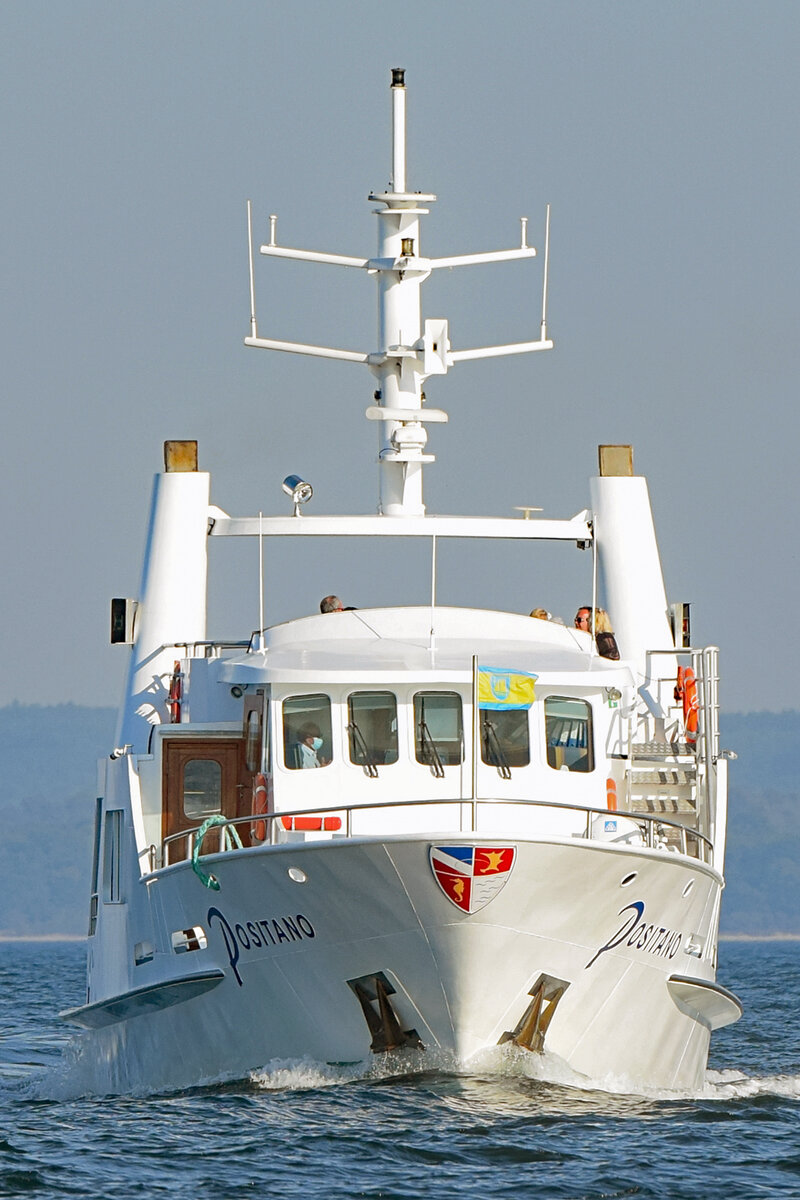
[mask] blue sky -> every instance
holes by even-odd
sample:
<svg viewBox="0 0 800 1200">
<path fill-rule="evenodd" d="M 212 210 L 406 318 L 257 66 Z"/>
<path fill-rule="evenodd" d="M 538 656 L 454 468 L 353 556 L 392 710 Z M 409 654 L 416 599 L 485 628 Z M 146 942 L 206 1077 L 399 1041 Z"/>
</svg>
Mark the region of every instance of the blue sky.
<svg viewBox="0 0 800 1200">
<path fill-rule="evenodd" d="M 553 204 L 549 328 L 557 348 L 550 354 L 459 365 L 428 387 L 429 401 L 450 413 L 450 425 L 433 428 L 425 494 L 429 511 L 510 514 L 515 504 L 541 505 L 549 516 L 568 516 L 585 506 L 598 442 L 633 442 L 636 468 L 649 478 L 669 597 L 693 602 L 695 638 L 723 649 L 723 702 L 733 710 L 797 708 L 793 684 L 800 666 L 791 605 L 797 592 L 798 292 L 797 133 L 800 8 L 796 3 L 537 3 L 253 3 L 12 2 L 0 6 L 0 76 L 3 80 L 3 255 L 2 656 L 0 701 L 114 704 L 121 689 L 125 651 L 107 646 L 109 598 L 137 593 L 151 475 L 160 467 L 163 439 L 197 437 L 215 503 L 235 515 L 287 511 L 279 481 L 294 470 L 313 480 L 315 512 L 372 511 L 376 503 L 375 430 L 363 417 L 374 385 L 366 369 L 243 349 L 248 309 L 244 203 L 251 197 L 262 241 L 274 211 L 283 243 L 368 256 L 377 238 L 367 193 L 389 181 L 389 68 L 404 65 L 409 89 L 408 186 L 440 197 L 422 231 L 424 252 L 437 255 L 514 246 L 523 214 L 538 245 L 546 202 Z M 334 590 L 360 606 L 427 599 L 427 549 L 395 546 L 383 556 L 354 546 L 281 548 L 267 562 L 267 614 L 274 620 L 315 610 L 320 595 Z M 269 262 L 258 267 L 260 332 L 272 336 L 371 350 L 375 336 L 374 285 L 360 273 Z M 473 548 L 442 553 L 439 599 L 526 611 L 539 603 L 568 618 L 589 593 L 589 557 L 567 547 L 519 557 L 504 547 L 476 566 Z M 532 337 L 539 322 L 539 268 L 515 264 L 438 276 L 422 294 L 425 316 L 448 316 L 454 346 Z M 211 634 L 237 638 L 255 627 L 259 610 L 254 546 L 212 546 L 226 589 L 211 592 Z"/>
</svg>

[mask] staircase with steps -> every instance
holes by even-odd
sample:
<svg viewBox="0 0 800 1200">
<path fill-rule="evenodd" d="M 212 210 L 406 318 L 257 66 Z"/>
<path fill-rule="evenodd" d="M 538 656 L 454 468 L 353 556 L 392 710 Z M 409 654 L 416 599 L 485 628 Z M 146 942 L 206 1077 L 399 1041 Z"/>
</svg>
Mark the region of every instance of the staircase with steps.
<svg viewBox="0 0 800 1200">
<path fill-rule="evenodd" d="M 631 744 L 629 762 L 626 774 L 628 811 L 673 816 L 679 814 L 697 818 L 697 804 L 698 765 L 694 745 L 684 742 L 647 741 Z M 686 824 L 694 824 L 690 819 Z"/>
</svg>

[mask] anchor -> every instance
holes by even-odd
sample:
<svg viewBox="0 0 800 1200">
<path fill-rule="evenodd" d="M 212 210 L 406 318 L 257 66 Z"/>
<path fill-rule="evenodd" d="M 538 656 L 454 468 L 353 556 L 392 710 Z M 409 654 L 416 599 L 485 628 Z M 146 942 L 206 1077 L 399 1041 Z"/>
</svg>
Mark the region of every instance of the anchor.
<svg viewBox="0 0 800 1200">
<path fill-rule="evenodd" d="M 569 982 L 542 974 L 529 994 L 532 998 L 521 1019 L 513 1031 L 503 1033 L 497 1044 L 511 1042 L 523 1049 L 536 1053 L 542 1053 L 544 1049 L 545 1037 L 557 1006 L 568 986 Z"/>
<path fill-rule="evenodd" d="M 425 1050 L 416 1030 L 403 1030 L 389 998 L 395 991 L 383 972 L 346 981 L 359 1001 L 372 1038 L 370 1049 L 373 1053 L 387 1053 L 400 1049 L 410 1049 Z"/>
</svg>

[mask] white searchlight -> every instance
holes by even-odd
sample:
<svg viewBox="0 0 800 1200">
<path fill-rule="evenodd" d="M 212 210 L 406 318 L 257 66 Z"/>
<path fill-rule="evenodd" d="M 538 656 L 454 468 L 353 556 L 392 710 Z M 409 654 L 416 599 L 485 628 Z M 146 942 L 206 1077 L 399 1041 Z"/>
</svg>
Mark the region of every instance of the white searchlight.
<svg viewBox="0 0 800 1200">
<path fill-rule="evenodd" d="M 313 487 L 297 475 L 288 475 L 282 483 L 282 490 L 291 498 L 294 505 L 294 516 L 301 516 L 301 506 L 307 503 L 313 496 Z"/>
</svg>

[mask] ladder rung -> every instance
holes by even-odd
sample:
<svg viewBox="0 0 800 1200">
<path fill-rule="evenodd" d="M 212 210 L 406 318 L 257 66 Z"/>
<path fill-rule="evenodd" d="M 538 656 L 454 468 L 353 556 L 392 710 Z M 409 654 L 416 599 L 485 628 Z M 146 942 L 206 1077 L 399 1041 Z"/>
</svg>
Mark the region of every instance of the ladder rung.
<svg viewBox="0 0 800 1200">
<path fill-rule="evenodd" d="M 696 808 L 692 799 L 675 795 L 664 794 L 654 795 L 650 794 L 645 796 L 637 796 L 633 802 L 636 807 L 631 810 L 632 816 L 638 811 L 651 815 L 658 813 L 664 814 L 671 813 L 696 813 Z"/>
<path fill-rule="evenodd" d="M 633 766 L 628 769 L 628 777 L 633 787 L 644 784 L 684 785 L 691 785 L 696 779 L 696 771 L 692 768 L 666 766 L 654 769 L 650 768 L 641 768 Z"/>
<path fill-rule="evenodd" d="M 641 743 L 632 743 L 630 749 L 631 757 L 649 758 L 671 758 L 679 756 L 695 756 L 695 745 L 687 742 L 671 742 L 649 741 Z"/>
</svg>

